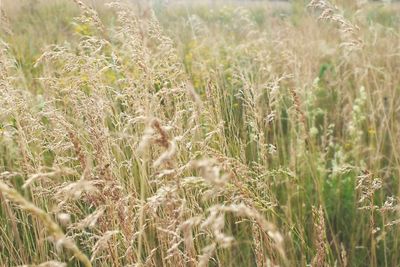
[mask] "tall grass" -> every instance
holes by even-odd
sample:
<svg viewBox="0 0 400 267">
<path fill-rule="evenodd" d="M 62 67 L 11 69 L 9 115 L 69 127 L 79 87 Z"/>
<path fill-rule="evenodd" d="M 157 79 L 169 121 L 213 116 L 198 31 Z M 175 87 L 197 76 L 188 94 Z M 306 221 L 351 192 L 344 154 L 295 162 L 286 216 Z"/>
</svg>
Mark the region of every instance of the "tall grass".
<svg viewBox="0 0 400 267">
<path fill-rule="evenodd" d="M 296 1 L 292 4 L 248 3 L 212 4 L 125 2 L 60 1 L 7 2 L 2 4 L 0 58 L 0 266 L 338 266 L 400 266 L 399 222 L 400 164 L 399 94 L 400 90 L 400 19 L 395 5 L 333 3 L 326 0 Z"/>
</svg>

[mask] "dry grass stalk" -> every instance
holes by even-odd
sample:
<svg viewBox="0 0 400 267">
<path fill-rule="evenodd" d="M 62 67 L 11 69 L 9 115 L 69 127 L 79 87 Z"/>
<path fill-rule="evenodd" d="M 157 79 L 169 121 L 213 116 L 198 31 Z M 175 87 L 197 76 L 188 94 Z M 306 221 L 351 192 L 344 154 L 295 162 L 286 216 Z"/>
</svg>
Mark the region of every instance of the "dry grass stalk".
<svg viewBox="0 0 400 267">
<path fill-rule="evenodd" d="M 56 261 L 49 261 L 36 265 L 23 265 L 18 267 L 67 267 L 67 264 L 62 262 Z"/>
<path fill-rule="evenodd" d="M 362 46 L 362 41 L 358 37 L 359 27 L 354 25 L 341 14 L 339 9 L 335 6 L 331 4 L 328 0 L 311 0 L 307 7 L 311 7 L 321 11 L 319 18 L 321 20 L 325 20 L 330 21 L 334 23 L 339 27 L 339 31 L 341 35 L 342 39 L 341 47 L 343 47 L 346 51 L 351 52 L 351 51 L 360 49 Z"/>
<path fill-rule="evenodd" d="M 322 207 L 321 205 L 318 209 L 314 208 L 313 211 L 313 215 L 315 230 L 316 237 L 315 239 L 316 254 L 312 262 L 312 266 L 321 267 L 327 266 L 326 265 L 326 241 L 327 243 L 326 238 L 325 221 L 324 214 Z"/>
<path fill-rule="evenodd" d="M 84 253 L 80 251 L 76 245 L 71 239 L 66 237 L 60 227 L 53 220 L 48 213 L 37 207 L 35 205 L 28 201 L 15 190 L 11 188 L 6 184 L 0 180 L 0 192 L 9 200 L 15 203 L 22 209 L 28 212 L 39 219 L 43 224 L 56 245 L 57 246 L 63 247 L 70 251 L 74 256 L 77 259 L 83 263 L 87 267 L 91 267 L 92 265 L 90 261 Z"/>
</svg>

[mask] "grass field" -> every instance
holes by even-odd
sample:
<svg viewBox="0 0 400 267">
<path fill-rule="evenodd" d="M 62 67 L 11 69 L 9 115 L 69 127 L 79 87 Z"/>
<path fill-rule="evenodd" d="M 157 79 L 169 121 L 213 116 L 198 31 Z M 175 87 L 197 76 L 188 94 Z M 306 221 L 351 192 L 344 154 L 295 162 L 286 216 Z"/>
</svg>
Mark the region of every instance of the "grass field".
<svg viewBox="0 0 400 267">
<path fill-rule="evenodd" d="M 261 1 L 168 1 L 125 1 L 34 0 L 1 1 L 0 25 L 0 266 L 233 266 L 373 266 L 400 267 L 400 180 L 400 8 L 398 4 L 369 3 L 365 1 L 303 0 L 281 3 Z"/>
</svg>

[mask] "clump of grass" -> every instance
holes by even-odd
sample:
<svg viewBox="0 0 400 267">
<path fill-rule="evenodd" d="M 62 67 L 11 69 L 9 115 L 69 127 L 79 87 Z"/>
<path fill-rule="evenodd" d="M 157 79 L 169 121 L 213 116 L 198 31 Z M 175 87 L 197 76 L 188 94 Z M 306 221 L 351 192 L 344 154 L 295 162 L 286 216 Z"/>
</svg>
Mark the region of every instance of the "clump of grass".
<svg viewBox="0 0 400 267">
<path fill-rule="evenodd" d="M 49 214 L 37 207 L 33 204 L 28 201 L 15 190 L 11 188 L 5 183 L 0 181 L 0 188 L 1 192 L 5 197 L 6 199 L 11 201 L 16 204 L 22 209 L 28 212 L 40 220 L 58 249 L 61 247 L 63 247 L 70 251 L 73 255 L 76 258 L 84 264 L 84 266 L 88 267 L 93 266 L 85 254 L 81 252 L 74 242 L 66 237 L 58 224 L 51 218 Z"/>
<path fill-rule="evenodd" d="M 399 266 L 398 243 L 399 149 L 398 106 L 400 79 L 398 75 L 398 29 L 371 22 L 368 4 L 339 8 L 327 0 L 299 1 L 289 4 L 229 4 L 180 3 L 115 2 L 63 1 L 54 2 L 36 1 L 1 6 L 0 53 L 0 200 L 0 265 L 55 266 L 317 266 Z M 17 21 L 20 9 L 30 16 Z M 47 28 L 33 41 L 34 31 Z M 55 6 L 63 6 L 64 15 Z"/>
</svg>

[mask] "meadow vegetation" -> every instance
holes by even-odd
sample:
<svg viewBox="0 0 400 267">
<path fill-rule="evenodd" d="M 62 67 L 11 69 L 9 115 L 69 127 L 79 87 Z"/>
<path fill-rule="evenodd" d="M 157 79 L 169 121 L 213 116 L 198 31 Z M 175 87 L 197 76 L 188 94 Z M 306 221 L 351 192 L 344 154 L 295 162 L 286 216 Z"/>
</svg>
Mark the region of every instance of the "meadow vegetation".
<svg viewBox="0 0 400 267">
<path fill-rule="evenodd" d="M 395 4 L 370 3 L 363 1 L 296 0 L 289 3 L 222 1 L 210 2 L 116 1 L 20 0 L 1 2 L 0 41 L 0 266 L 367 266 L 400 266 L 400 215 L 399 211 L 400 183 L 400 7 Z"/>
</svg>

